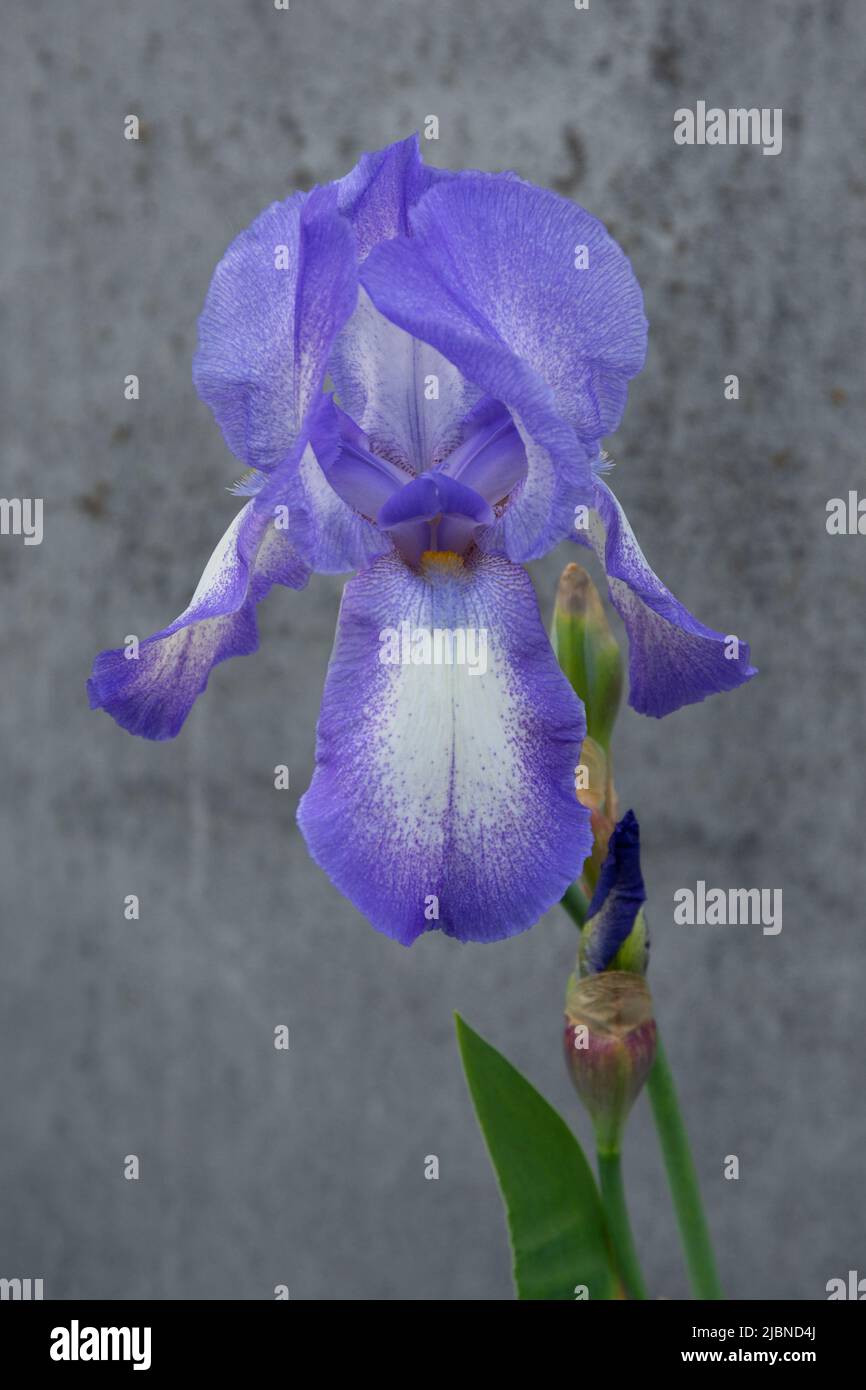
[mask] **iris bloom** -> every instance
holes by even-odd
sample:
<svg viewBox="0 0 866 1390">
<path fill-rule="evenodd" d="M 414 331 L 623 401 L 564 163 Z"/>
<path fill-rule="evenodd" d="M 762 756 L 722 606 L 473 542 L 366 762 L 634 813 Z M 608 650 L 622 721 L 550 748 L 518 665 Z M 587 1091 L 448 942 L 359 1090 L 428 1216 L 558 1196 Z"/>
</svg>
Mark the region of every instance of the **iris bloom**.
<svg viewBox="0 0 866 1390">
<path fill-rule="evenodd" d="M 187 609 L 128 660 L 122 648 L 99 655 L 89 685 L 90 700 L 131 732 L 156 740 L 176 736 L 216 663 L 257 649 L 256 605 L 275 583 L 300 590 L 313 572 L 356 574 L 345 587 L 318 728 L 315 775 L 298 811 L 310 854 L 375 927 L 406 944 L 433 927 L 464 940 L 492 941 L 530 927 L 577 875 L 592 844 L 588 813 L 574 797 L 574 773 L 586 727 L 581 705 L 557 667 L 524 566 L 568 537 L 594 547 L 606 568 L 612 600 L 625 620 L 631 644 L 631 703 L 656 716 L 749 678 L 748 649 L 728 660 L 723 638 L 694 620 L 651 572 L 600 469 L 599 440 L 618 426 L 628 385 L 644 361 L 646 330 L 641 293 L 628 261 L 601 224 L 582 209 L 511 174 L 452 173 L 423 166 L 414 137 L 364 157 L 346 178 L 274 204 L 234 241 L 217 267 L 201 318 L 194 382 L 247 473 L 237 489 L 247 500 L 216 549 Z M 484 633 L 487 668 L 382 661 L 382 633 L 409 631 Z"/>
</svg>

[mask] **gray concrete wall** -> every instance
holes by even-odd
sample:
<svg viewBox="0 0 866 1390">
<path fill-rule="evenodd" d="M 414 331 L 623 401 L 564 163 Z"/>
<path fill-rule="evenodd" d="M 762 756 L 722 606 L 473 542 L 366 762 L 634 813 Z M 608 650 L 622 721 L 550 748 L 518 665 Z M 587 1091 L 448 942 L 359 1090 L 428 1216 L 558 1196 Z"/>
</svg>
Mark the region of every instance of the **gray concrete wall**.
<svg viewBox="0 0 866 1390">
<path fill-rule="evenodd" d="M 854 1 L 665 3 L 498 0 L 295 0 L 286 14 L 266 0 L 115 0 L 61 5 L 29 0 L 3 20 L 3 495 L 45 498 L 44 544 L 0 539 L 2 698 L 0 1275 L 44 1277 L 47 1297 L 270 1298 L 277 1282 L 302 1299 L 509 1299 L 509 1263 L 499 1200 L 457 1065 L 450 1012 L 457 1007 L 589 1135 L 569 1091 L 560 1056 L 561 1002 L 576 940 L 559 910 L 520 939 L 476 949 L 431 936 L 407 952 L 371 930 L 307 858 L 293 815 L 311 771 L 316 718 L 341 583 L 317 579 L 303 596 L 278 590 L 261 609 L 262 652 L 222 667 L 175 745 L 147 745 L 87 709 L 83 686 L 95 650 L 155 629 L 181 610 L 232 510 L 233 462 L 189 378 L 196 322 L 212 270 L 228 241 L 276 196 L 328 179 L 437 113 L 442 135 L 425 153 L 443 166 L 508 167 L 577 199 L 608 223 L 631 257 L 646 294 L 651 349 L 612 449 L 616 486 L 652 563 L 701 618 L 751 638 L 759 680 L 659 723 L 624 713 L 616 741 L 619 790 L 641 819 L 654 941 L 652 983 L 686 1109 L 728 1290 L 741 1297 L 823 1298 L 827 1278 L 866 1267 L 862 1196 L 864 1106 L 863 616 L 866 539 L 826 535 L 825 501 L 863 483 L 864 9 Z M 686 1289 L 645 1099 L 630 1129 L 627 1162 L 637 1236 L 656 1292 L 678 1298 Z M 675 929 L 672 892 L 701 878 L 718 884 L 783 888 L 783 933 Z M 694 102 L 784 108 L 784 152 L 674 146 L 673 111 Z M 567 555 L 561 550 L 533 568 L 545 605 Z M 275 763 L 291 766 L 292 792 L 273 790 Z M 122 139 L 128 111 L 145 125 L 139 144 Z M 290 1025 L 290 1053 L 273 1051 L 272 1028 Z M 123 400 L 122 377 L 140 374 L 141 400 Z M 739 373 L 741 400 L 724 401 L 722 379 Z M 141 921 L 124 921 L 123 898 L 140 895 Z M 140 1155 L 141 1181 L 124 1181 L 123 1158 Z M 723 1158 L 740 1156 L 740 1182 L 723 1181 Z M 440 1156 L 439 1183 L 422 1178 L 427 1153 Z"/>
</svg>

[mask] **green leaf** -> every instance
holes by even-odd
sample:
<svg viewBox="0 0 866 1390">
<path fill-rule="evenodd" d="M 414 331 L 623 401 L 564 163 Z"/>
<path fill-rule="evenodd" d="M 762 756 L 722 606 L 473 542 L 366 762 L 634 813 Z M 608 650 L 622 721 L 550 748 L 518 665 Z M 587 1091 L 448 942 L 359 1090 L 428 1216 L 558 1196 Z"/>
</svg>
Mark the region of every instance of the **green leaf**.
<svg viewBox="0 0 866 1390">
<path fill-rule="evenodd" d="M 578 1142 L 557 1112 L 503 1056 L 469 1027 L 459 1015 L 455 1015 L 458 1042 L 468 1086 L 504 1201 L 514 1261 L 514 1278 L 520 1300 L 574 1300 L 584 1285 L 591 1300 L 617 1299 L 623 1295 L 613 1267 L 605 1219 L 595 1179 Z"/>
</svg>

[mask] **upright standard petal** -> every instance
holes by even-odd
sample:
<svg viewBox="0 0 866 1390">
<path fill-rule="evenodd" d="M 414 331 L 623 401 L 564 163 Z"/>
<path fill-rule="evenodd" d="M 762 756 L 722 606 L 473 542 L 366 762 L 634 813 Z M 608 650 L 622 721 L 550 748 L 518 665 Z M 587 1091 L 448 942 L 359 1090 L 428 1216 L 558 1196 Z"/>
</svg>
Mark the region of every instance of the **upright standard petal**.
<svg viewBox="0 0 866 1390">
<path fill-rule="evenodd" d="M 233 242 L 216 269 L 199 322 L 199 345 L 192 372 L 198 393 L 211 408 L 232 451 L 247 465 L 268 473 L 292 456 L 304 428 L 308 412 L 322 392 L 328 356 L 337 334 L 352 313 L 357 299 L 357 262 L 355 237 L 349 222 L 339 213 L 335 185 L 290 197 L 269 207 Z"/>
<path fill-rule="evenodd" d="M 527 449 L 528 473 L 503 516 L 501 540 L 514 560 L 539 556 L 569 533 L 577 484 L 588 482 L 598 440 L 617 426 L 625 403 L 627 383 L 643 364 L 646 335 L 641 293 L 627 259 L 600 223 L 582 209 L 549 192 L 504 176 L 467 175 L 433 186 L 409 213 L 410 234 L 375 247 L 361 271 L 361 283 L 385 317 L 434 347 L 458 367 L 465 377 L 511 410 Z"/>
<path fill-rule="evenodd" d="M 454 171 L 427 165 L 422 161 L 418 133 L 413 134 L 380 150 L 363 154 L 354 169 L 337 182 L 338 204 L 341 212 L 351 220 L 357 236 L 359 261 L 363 261 L 380 242 L 410 233 L 409 216 L 412 208 L 429 189 L 438 183 L 473 176 L 477 171 Z M 502 179 L 516 179 L 517 175 L 509 171 L 496 175 Z"/>
<path fill-rule="evenodd" d="M 574 773 L 585 729 L 582 707 L 558 667 L 543 627 L 528 574 L 503 557 L 476 552 L 465 561 L 443 552 L 426 555 L 416 573 L 395 555 L 384 557 L 346 585 L 319 723 L 315 774 L 297 815 L 312 856 L 375 927 L 409 946 L 422 932 L 438 928 L 462 940 L 493 941 L 529 928 L 577 876 L 592 843 L 589 815 L 574 795 Z"/>
<path fill-rule="evenodd" d="M 341 212 L 351 220 L 357 239 L 359 260 L 363 260 L 378 242 L 409 233 L 409 210 L 434 183 L 454 177 L 450 172 L 425 165 L 421 158 L 417 133 L 382 150 L 363 154 L 353 171 L 337 182 L 338 204 Z"/>
<path fill-rule="evenodd" d="M 620 504 L 601 478 L 596 478 L 592 488 L 589 531 L 578 531 L 572 538 L 595 551 L 606 571 L 611 601 L 624 621 L 629 641 L 629 704 L 638 712 L 660 718 L 687 704 L 699 702 L 711 694 L 736 688 L 758 673 L 750 664 L 750 645 L 733 633 L 721 634 L 698 622 L 661 582 L 649 565 Z"/>
<path fill-rule="evenodd" d="M 205 690 L 212 667 L 232 656 L 249 654 L 258 649 L 258 634 L 254 608 L 275 582 L 296 589 L 304 587 L 310 571 L 294 550 L 280 515 L 268 510 L 255 498 L 239 512 L 213 553 L 188 607 L 171 625 L 140 643 L 138 648 L 106 650 L 96 657 L 88 686 L 90 707 L 105 709 L 126 731 L 158 741 L 177 736 L 196 698 Z"/>
</svg>

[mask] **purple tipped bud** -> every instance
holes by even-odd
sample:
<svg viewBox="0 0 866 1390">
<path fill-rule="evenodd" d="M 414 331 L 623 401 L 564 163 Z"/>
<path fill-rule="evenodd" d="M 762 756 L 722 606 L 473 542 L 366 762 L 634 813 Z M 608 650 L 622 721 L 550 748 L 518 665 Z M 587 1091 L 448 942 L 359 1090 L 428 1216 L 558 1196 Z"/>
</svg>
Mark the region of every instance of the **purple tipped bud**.
<svg viewBox="0 0 866 1390">
<path fill-rule="evenodd" d="M 643 911 L 646 894 L 641 871 L 639 826 L 633 811 L 628 811 L 610 834 L 607 854 L 587 910 L 582 935 L 579 961 L 581 974 L 591 974 L 607 970 L 632 971 L 642 975 L 646 973 L 649 947 L 646 921 Z"/>
<path fill-rule="evenodd" d="M 570 977 L 566 1003 L 565 1054 L 571 1078 L 593 1121 L 599 1151 L 618 1152 L 627 1115 L 646 1080 L 655 1057 L 656 1033 L 651 994 L 643 976 L 628 971 L 608 971 L 583 978 Z"/>
</svg>

